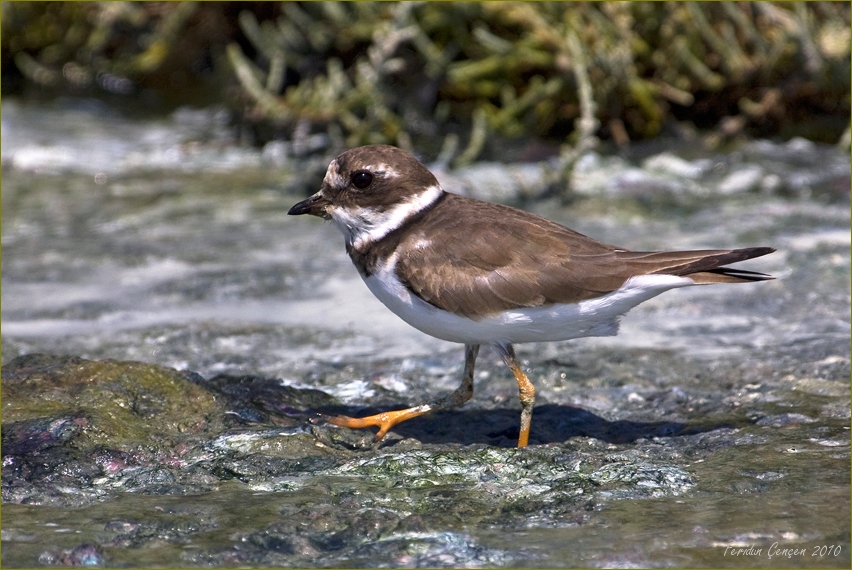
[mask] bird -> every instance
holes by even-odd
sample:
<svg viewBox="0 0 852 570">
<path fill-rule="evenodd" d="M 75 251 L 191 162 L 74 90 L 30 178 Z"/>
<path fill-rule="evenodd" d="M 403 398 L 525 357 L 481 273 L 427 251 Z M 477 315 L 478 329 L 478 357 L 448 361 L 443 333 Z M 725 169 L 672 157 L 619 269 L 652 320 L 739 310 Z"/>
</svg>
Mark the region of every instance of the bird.
<svg viewBox="0 0 852 570">
<path fill-rule="evenodd" d="M 483 201 L 444 190 L 432 173 L 414 155 L 391 145 L 368 145 L 347 150 L 330 162 L 319 191 L 292 206 L 288 215 L 313 215 L 330 221 L 343 233 L 346 251 L 369 290 L 389 309 L 412 327 L 439 339 L 464 345 L 465 359 L 461 385 L 452 393 L 429 403 L 359 418 L 341 415 L 321 417 L 330 424 L 352 428 L 379 427 L 373 439 L 376 446 L 393 426 L 431 411 L 459 408 L 473 396 L 474 368 L 481 344 L 495 348 L 518 383 L 521 408 L 518 448 L 528 446 L 536 390 L 516 358 L 513 344 L 556 341 L 595 336 L 617 335 L 620 317 L 633 307 L 668 290 L 695 285 L 756 282 L 773 279 L 770 275 L 727 266 L 774 252 L 772 247 L 683 251 L 638 252 L 602 243 L 550 220 L 510 206 Z"/>
</svg>

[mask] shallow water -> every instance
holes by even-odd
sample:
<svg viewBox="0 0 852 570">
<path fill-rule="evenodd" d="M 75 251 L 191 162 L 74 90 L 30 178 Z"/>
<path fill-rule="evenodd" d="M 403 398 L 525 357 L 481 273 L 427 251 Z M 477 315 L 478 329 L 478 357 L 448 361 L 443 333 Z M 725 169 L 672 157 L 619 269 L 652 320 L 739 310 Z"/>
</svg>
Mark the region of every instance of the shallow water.
<svg viewBox="0 0 852 570">
<path fill-rule="evenodd" d="M 690 482 L 682 488 L 640 479 L 623 485 L 663 485 L 658 495 L 601 483 L 600 465 L 582 472 L 602 487 L 574 510 L 545 506 L 571 503 L 574 491 L 548 481 L 494 475 L 495 505 L 487 503 L 489 475 L 480 481 L 441 472 L 415 476 L 427 493 L 408 480 L 370 474 L 350 450 L 355 472 L 325 467 L 291 480 L 268 474 L 217 482 L 211 492 L 182 495 L 121 494 L 77 508 L 8 504 L 3 509 L 3 566 L 54 564 L 78 544 L 98 544 L 109 566 L 321 564 L 335 566 L 849 566 L 849 166 L 846 153 L 796 139 L 786 144 L 755 141 L 727 154 L 656 154 L 643 160 L 593 156 L 579 166 L 574 185 L 582 194 L 569 203 L 533 197 L 537 170 L 510 165 L 505 185 L 491 193 L 606 242 L 640 250 L 772 245 L 778 252 L 743 266 L 775 275 L 778 280 L 754 285 L 706 287 L 670 292 L 645 303 L 623 319 L 620 336 L 517 347 L 539 391 L 533 423 L 533 445 L 601 456 L 619 454 L 671 468 Z M 287 217 L 289 206 L 316 190 L 327 159 L 296 159 L 239 147 L 215 111 L 182 112 L 157 122 L 132 121 L 86 106 L 31 107 L 3 100 L 2 336 L 4 365 L 19 355 L 38 352 L 141 361 L 211 375 L 246 374 L 278 379 L 283 386 L 320 388 L 347 406 L 383 406 L 418 403 L 456 388 L 462 362 L 462 348 L 424 336 L 401 322 L 372 297 L 345 255 L 340 233 L 322 220 Z M 512 436 L 492 435 L 516 428 L 517 388 L 494 354 L 484 349 L 477 373 L 477 391 L 460 416 L 425 417 L 397 427 L 403 442 L 417 440 L 436 459 L 448 449 L 473 456 L 482 445 L 510 446 Z M 487 196 L 496 165 L 440 174 L 445 186 Z M 377 533 L 323 535 L 310 510 L 331 509 L 328 528 L 363 525 Z M 654 436 L 625 436 L 632 422 L 645 427 L 660 422 Z M 806 554 L 768 556 L 774 544 L 805 549 Z M 289 517 L 307 524 L 306 539 L 280 521 Z M 816 546 L 842 545 L 837 555 L 810 555 Z M 392 445 L 369 456 L 388 462 L 399 446 Z M 511 485 L 524 490 L 526 503 L 511 498 Z M 363 518 L 368 507 L 394 520 Z M 452 457 L 462 472 L 481 467 Z M 754 544 L 762 553 L 728 554 Z M 414 513 L 426 522 L 403 524 Z"/>
</svg>

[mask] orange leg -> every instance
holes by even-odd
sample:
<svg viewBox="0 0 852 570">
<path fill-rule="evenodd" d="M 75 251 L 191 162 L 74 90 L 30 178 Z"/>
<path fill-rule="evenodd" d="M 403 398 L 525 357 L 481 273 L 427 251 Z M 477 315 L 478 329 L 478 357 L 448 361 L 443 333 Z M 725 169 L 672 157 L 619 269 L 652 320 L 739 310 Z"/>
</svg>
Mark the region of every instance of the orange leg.
<svg viewBox="0 0 852 570">
<path fill-rule="evenodd" d="M 519 448 L 526 447 L 528 444 L 532 413 L 535 399 L 535 387 L 527 377 L 516 359 L 513 348 L 511 344 L 494 344 L 495 347 L 501 355 L 505 364 L 509 367 L 518 383 L 522 409 L 518 445 Z"/>
<path fill-rule="evenodd" d="M 431 403 L 406 409 L 381 413 L 361 418 L 355 418 L 347 416 L 325 416 L 321 418 L 330 423 L 341 427 L 358 428 L 376 426 L 380 428 L 374 438 L 374 442 L 379 442 L 393 426 L 407 420 L 432 411 L 459 407 L 469 400 L 473 394 L 473 380 L 474 366 L 478 353 L 479 345 L 465 345 L 465 363 L 462 384 L 450 395 Z"/>
</svg>

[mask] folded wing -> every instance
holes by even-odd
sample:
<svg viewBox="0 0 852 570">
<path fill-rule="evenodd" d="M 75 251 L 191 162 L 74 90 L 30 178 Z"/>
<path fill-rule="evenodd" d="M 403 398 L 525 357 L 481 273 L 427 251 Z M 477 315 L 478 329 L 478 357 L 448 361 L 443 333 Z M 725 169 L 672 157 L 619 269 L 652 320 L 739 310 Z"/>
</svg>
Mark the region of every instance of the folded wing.
<svg viewBox="0 0 852 570">
<path fill-rule="evenodd" d="M 512 309 L 562 303 L 573 303 L 607 294 L 618 289 L 632 276 L 651 274 L 687 276 L 698 284 L 751 282 L 772 279 L 766 274 L 724 267 L 728 264 L 772 253 L 775 249 L 766 247 L 740 249 L 669 252 L 632 252 L 599 242 L 545 219 L 515 209 L 450 194 L 438 207 L 453 209 L 453 216 L 425 216 L 408 235 L 411 247 L 397 260 L 396 272 L 401 281 L 412 291 L 428 302 L 448 312 L 473 318 Z M 432 220 L 439 220 L 442 227 L 430 227 Z M 447 219 L 452 219 L 454 225 L 447 226 Z"/>
</svg>

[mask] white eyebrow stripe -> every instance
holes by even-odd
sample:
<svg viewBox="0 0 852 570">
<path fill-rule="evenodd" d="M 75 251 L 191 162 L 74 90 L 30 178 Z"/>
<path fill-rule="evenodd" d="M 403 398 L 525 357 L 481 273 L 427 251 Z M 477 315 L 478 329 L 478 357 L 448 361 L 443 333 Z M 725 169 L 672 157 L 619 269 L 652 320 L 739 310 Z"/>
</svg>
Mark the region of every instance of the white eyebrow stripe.
<svg viewBox="0 0 852 570">
<path fill-rule="evenodd" d="M 364 223 L 364 231 L 358 233 L 352 243 L 355 248 L 359 249 L 366 245 L 380 240 L 403 224 L 405 220 L 433 204 L 445 193 L 439 185 L 433 185 L 414 196 L 409 201 L 403 202 L 384 212 L 377 212 L 371 209 L 360 209 L 351 216 L 359 218 Z"/>
<path fill-rule="evenodd" d="M 380 163 L 375 165 L 372 169 L 374 172 L 383 176 L 386 178 L 398 178 L 402 175 L 395 169 L 384 163 Z"/>
<path fill-rule="evenodd" d="M 346 180 L 339 174 L 339 166 L 335 158 L 329 165 L 323 182 L 338 190 L 343 190 L 346 186 Z"/>
</svg>

